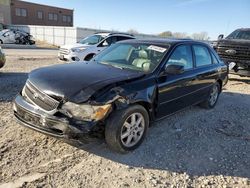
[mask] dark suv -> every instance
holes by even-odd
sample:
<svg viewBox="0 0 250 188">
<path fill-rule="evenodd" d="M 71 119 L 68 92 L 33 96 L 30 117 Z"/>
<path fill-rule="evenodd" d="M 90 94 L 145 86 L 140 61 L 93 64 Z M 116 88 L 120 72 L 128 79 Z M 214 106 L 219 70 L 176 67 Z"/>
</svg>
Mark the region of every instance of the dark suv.
<svg viewBox="0 0 250 188">
<path fill-rule="evenodd" d="M 250 28 L 245 28 L 243 29 L 238 29 L 233 32 L 224 39 L 223 40 L 223 35 L 219 35 L 218 40 L 214 47 L 218 54 L 221 58 L 223 60 L 227 63 L 233 62 L 237 64 L 233 67 L 233 73 L 245 76 L 250 76 Z"/>
<path fill-rule="evenodd" d="M 89 62 L 83 62 L 59 65 L 38 69 L 31 72 L 25 86 L 14 102 L 14 113 L 17 119 L 24 125 L 37 131 L 53 136 L 66 139 L 79 139 L 86 142 L 94 138 L 105 136 L 106 141 L 111 148 L 117 151 L 122 152 L 133 150 L 141 144 L 151 122 L 165 117 L 191 105 L 199 104 L 206 108 L 214 108 L 223 86 L 227 83 L 228 68 L 219 58 L 214 50 L 206 44 L 190 40 L 127 40 L 115 44 L 106 49 Z"/>
</svg>

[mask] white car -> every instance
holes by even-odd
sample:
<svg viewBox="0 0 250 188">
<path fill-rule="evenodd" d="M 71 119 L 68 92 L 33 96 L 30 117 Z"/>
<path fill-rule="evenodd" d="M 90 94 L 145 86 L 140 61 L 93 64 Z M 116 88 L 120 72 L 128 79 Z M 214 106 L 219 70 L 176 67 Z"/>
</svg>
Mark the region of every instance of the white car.
<svg viewBox="0 0 250 188">
<path fill-rule="evenodd" d="M 15 30 L 5 29 L 6 30 L 2 30 L 0 33 L 0 44 L 13 43 L 15 43 L 16 39 L 15 38 L 15 34 L 16 36 Z"/>
<path fill-rule="evenodd" d="M 92 35 L 81 40 L 77 43 L 76 44 L 68 45 L 61 46 L 59 51 L 58 54 L 58 58 L 63 61 L 73 62 L 82 61 L 88 61 L 92 59 L 94 55 L 98 54 L 100 52 L 115 42 L 130 39 L 135 39 L 133 35 L 122 33 L 98 33 L 93 35 Z"/>
</svg>

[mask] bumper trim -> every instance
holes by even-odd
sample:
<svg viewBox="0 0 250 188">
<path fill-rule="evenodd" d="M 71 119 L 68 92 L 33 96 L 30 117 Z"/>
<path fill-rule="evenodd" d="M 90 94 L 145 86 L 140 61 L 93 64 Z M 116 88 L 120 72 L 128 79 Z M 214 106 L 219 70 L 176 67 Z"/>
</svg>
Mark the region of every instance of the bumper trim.
<svg viewBox="0 0 250 188">
<path fill-rule="evenodd" d="M 14 114 L 18 121 L 24 126 L 29 128 L 47 135 L 59 138 L 66 139 L 72 139 L 81 140 L 87 142 L 95 139 L 99 137 L 94 130 L 98 124 L 97 122 L 86 122 L 82 121 L 79 123 L 75 123 L 75 121 L 70 119 L 64 118 L 59 117 L 47 114 L 37 108 L 23 99 L 19 94 L 15 99 L 13 104 Z"/>
<path fill-rule="evenodd" d="M 29 122 L 26 122 L 19 117 L 15 112 L 14 114 L 18 122 L 22 124 L 22 125 L 31 129 L 47 135 L 60 138 L 65 138 L 65 135 L 61 134 L 63 135 L 58 134 L 48 131 L 45 130 L 40 128 L 39 126 L 39 128 L 33 125 L 28 123 Z"/>
</svg>

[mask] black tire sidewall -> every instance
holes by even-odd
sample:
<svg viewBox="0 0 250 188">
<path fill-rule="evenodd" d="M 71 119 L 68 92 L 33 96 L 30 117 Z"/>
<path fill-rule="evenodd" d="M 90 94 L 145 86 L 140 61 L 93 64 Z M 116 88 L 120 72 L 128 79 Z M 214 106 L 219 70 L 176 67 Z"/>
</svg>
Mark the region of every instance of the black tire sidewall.
<svg viewBox="0 0 250 188">
<path fill-rule="evenodd" d="M 114 113 L 113 116 L 109 117 L 112 119 L 110 120 L 107 126 L 111 126 L 110 128 L 112 127 L 113 131 L 115 131 L 115 138 L 113 138 L 118 146 L 121 150 L 118 152 L 126 152 L 131 151 L 137 148 L 143 141 L 147 133 L 147 132 L 149 125 L 149 118 L 148 113 L 145 109 L 145 108 L 140 105 L 132 105 L 134 106 L 130 106 L 127 108 Z M 145 123 L 145 127 L 144 132 L 141 138 L 138 143 L 131 147 L 128 147 L 124 146 L 121 140 L 121 130 L 126 119 L 133 113 L 140 113 L 143 115 Z M 106 130 L 109 131 L 110 129 L 105 129 L 105 136 L 106 134 Z"/>
<path fill-rule="evenodd" d="M 84 60 L 86 61 L 90 61 L 94 56 L 96 54 L 88 54 L 85 58 Z"/>
<path fill-rule="evenodd" d="M 207 101 L 210 108 L 214 108 L 218 101 L 218 100 L 220 93 L 220 86 L 218 82 L 216 82 L 211 89 L 209 95 L 208 99 L 207 100 L 209 101 Z M 211 105 L 210 100 L 211 93 L 213 92 L 213 88 L 216 87 L 217 87 L 218 94 L 215 102 L 213 105 Z"/>
</svg>

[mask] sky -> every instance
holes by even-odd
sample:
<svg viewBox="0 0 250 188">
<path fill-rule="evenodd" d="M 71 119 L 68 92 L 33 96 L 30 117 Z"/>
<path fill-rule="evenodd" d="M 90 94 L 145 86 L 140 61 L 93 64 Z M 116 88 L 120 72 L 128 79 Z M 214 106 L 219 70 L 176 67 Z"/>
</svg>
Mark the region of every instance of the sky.
<svg viewBox="0 0 250 188">
<path fill-rule="evenodd" d="M 74 9 L 74 27 L 86 27 L 98 29 L 115 30 L 125 32 L 130 29 L 134 29 L 141 33 L 152 34 L 158 34 L 165 31 L 180 32 L 184 32 L 188 34 L 203 32 L 206 31 L 211 39 L 216 39 L 219 34 L 227 35 L 237 28 L 248 27 L 250 28 L 250 0 L 52 0 L 24 0 L 26 1 L 60 7 Z"/>
</svg>

